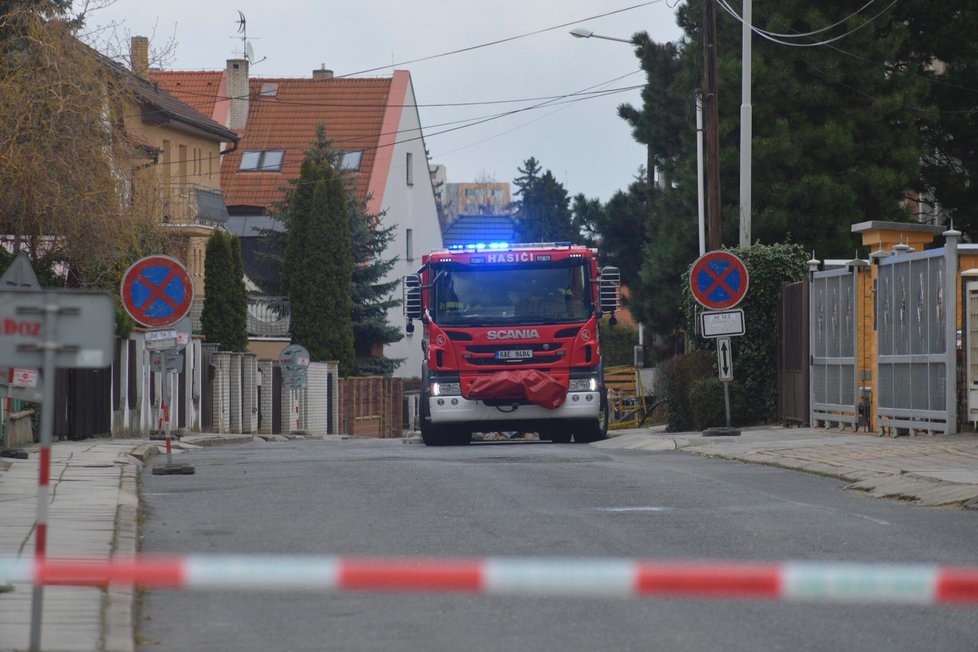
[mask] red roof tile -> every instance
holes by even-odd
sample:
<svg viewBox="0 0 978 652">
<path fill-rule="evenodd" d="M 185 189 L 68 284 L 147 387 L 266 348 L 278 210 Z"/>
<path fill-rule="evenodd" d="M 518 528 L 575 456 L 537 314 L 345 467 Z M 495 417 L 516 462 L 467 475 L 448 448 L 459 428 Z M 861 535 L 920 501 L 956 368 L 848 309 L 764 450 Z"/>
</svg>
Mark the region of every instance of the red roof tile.
<svg viewBox="0 0 978 652">
<path fill-rule="evenodd" d="M 283 198 L 289 180 L 297 178 L 306 152 L 315 139 L 318 124 L 325 124 L 327 136 L 337 150 L 364 150 L 360 170 L 354 173 L 359 197 L 366 196 L 391 85 L 391 79 L 317 79 L 261 78 L 250 80 L 250 98 L 248 121 L 237 150 L 225 157 L 222 166 L 222 185 L 228 206 L 243 205 L 269 207 Z M 239 171 L 242 153 L 251 150 L 286 150 L 281 172 L 257 172 Z M 275 96 L 261 96 L 261 87 L 267 84 L 278 84 Z"/>
<path fill-rule="evenodd" d="M 214 109 L 217 101 L 223 73 L 219 71 L 179 72 L 148 70 L 150 81 L 157 83 L 162 88 L 199 112 L 209 117 L 214 117 Z"/>
</svg>

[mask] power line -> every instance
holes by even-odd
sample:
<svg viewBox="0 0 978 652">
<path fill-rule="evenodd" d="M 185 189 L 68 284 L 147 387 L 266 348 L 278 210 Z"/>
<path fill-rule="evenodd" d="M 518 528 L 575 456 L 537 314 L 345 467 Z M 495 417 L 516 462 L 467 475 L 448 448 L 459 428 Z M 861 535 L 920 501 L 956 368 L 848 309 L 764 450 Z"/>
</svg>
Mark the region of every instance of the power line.
<svg viewBox="0 0 978 652">
<path fill-rule="evenodd" d="M 441 126 L 458 125 L 439 131 L 424 133 L 424 125 L 416 128 L 392 131 L 352 138 L 347 143 L 368 139 L 373 140 L 379 137 L 408 133 L 421 132 L 420 135 L 402 139 L 393 142 L 358 148 L 364 151 L 375 150 L 417 140 L 422 140 L 427 137 L 433 137 L 486 123 L 499 119 L 548 106 L 570 105 L 579 102 L 608 96 L 644 87 L 644 85 L 637 85 L 594 92 L 587 92 L 594 88 L 609 84 L 631 75 L 637 74 L 641 70 L 637 70 L 622 76 L 617 77 L 572 93 L 568 93 L 537 104 L 504 112 L 427 126 L 432 129 Z M 180 161 L 171 161 L 167 163 L 158 163 L 157 166 L 176 164 Z M 164 129 L 164 126 L 155 126 L 150 129 Z"/>
<path fill-rule="evenodd" d="M 917 72 L 900 68 L 886 68 L 885 64 L 878 61 L 874 61 L 868 57 L 863 56 L 854 52 L 850 52 L 828 42 L 824 42 L 823 45 L 828 48 L 846 56 L 866 62 L 885 69 L 889 72 L 910 76 L 931 83 L 973 93 L 978 93 L 978 89 L 947 81 L 936 77 L 923 75 Z M 940 111 L 941 114 L 970 113 L 975 109 L 963 109 Z M 894 0 L 878 14 L 869 20 L 874 20 L 891 7 L 896 4 L 896 0 Z M 742 22 L 740 16 L 735 13 L 732 13 L 728 2 L 724 9 L 739 21 Z M 844 22 L 859 13 L 868 5 L 864 5 L 859 10 L 839 22 Z M 759 28 L 752 27 L 754 32 L 760 34 Z M 782 45 L 792 45 L 798 47 L 797 43 L 785 43 Z M 754 11 L 755 15 L 760 15 L 766 18 L 769 18 L 763 14 L 758 14 Z M 725 0 L 716 0 L 722 4 L 726 3 Z M 778 34 L 775 32 L 765 32 L 769 34 Z M 811 43 L 812 46 L 819 45 L 818 43 Z M 851 34 L 854 30 L 846 33 Z M 780 41 L 774 41 L 776 44 Z"/>
<path fill-rule="evenodd" d="M 899 0 L 891 0 L 891 2 L 879 12 L 863 23 L 844 33 L 838 36 L 822 41 L 806 43 L 793 43 L 779 38 L 775 34 L 751 25 L 750 28 L 752 32 L 765 39 L 779 44 L 791 47 L 817 47 L 829 44 L 842 39 L 869 25 L 874 21 L 885 13 L 896 4 Z M 717 3 L 729 14 L 739 22 L 744 22 L 740 15 L 736 13 L 726 0 L 716 0 Z M 860 12 L 856 12 L 842 21 L 848 20 Z"/>
<path fill-rule="evenodd" d="M 536 30 L 522 34 L 485 43 L 427 56 L 386 65 L 334 76 L 340 78 L 363 74 L 443 57 L 492 46 L 563 28 L 583 22 L 609 16 L 662 2 L 664 0 L 654 0 L 595 15 L 578 19 L 549 27 Z"/>
</svg>

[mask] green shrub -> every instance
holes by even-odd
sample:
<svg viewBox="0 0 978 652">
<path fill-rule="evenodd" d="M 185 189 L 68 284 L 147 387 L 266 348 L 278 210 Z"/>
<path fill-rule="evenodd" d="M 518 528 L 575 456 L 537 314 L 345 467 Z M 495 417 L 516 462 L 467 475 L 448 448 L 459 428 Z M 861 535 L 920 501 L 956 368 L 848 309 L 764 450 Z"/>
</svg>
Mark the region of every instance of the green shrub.
<svg viewBox="0 0 978 652">
<path fill-rule="evenodd" d="M 605 367 L 628 365 L 634 365 L 634 347 L 638 345 L 638 332 L 630 327 L 619 324 L 613 327 L 604 320 L 599 323 L 602 360 Z"/>
<path fill-rule="evenodd" d="M 711 427 L 722 427 L 727 426 L 723 383 L 719 378 L 714 367 L 713 373 L 709 377 L 695 378 L 690 383 L 688 391 L 688 400 L 690 405 L 696 407 L 693 411 L 693 430 L 704 430 Z M 744 392 L 742 386 L 734 381 L 729 384 L 731 419 L 731 426 L 740 426 L 742 419 L 741 415 L 745 414 L 744 403 Z"/>
<path fill-rule="evenodd" d="M 744 311 L 745 335 L 731 338 L 734 379 L 731 389 L 738 385 L 742 396 L 751 398 L 731 404 L 732 422 L 743 425 L 768 422 L 775 417 L 777 404 L 777 353 L 778 305 L 782 285 L 804 279 L 807 273 L 807 259 L 810 255 L 798 244 L 755 245 L 748 249 L 734 249 L 728 250 L 742 259 L 749 273 L 749 288 L 742 302 L 735 307 Z M 715 356 L 715 344 L 709 340 L 694 336 L 698 314 L 704 310 L 693 298 L 689 285 L 689 269 L 683 274 L 682 301 L 687 332 L 691 334 L 691 343 L 694 347 L 708 350 L 710 356 Z M 697 410 L 706 408 L 697 404 Z"/>
<path fill-rule="evenodd" d="M 662 397 L 666 402 L 668 414 L 667 430 L 671 432 L 692 430 L 696 428 L 694 414 L 699 407 L 690 403 L 690 387 L 695 380 L 702 379 L 714 374 L 713 357 L 708 351 L 701 350 L 674 357 L 666 364 L 660 384 Z"/>
</svg>

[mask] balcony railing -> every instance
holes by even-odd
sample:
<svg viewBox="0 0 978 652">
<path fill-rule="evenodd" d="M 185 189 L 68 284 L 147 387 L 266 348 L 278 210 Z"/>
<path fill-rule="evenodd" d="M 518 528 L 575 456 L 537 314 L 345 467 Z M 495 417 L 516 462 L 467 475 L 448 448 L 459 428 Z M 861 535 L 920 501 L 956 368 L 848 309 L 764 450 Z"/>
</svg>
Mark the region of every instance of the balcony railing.
<svg viewBox="0 0 978 652">
<path fill-rule="evenodd" d="M 248 317 L 248 334 L 252 337 L 289 337 L 291 329 L 291 313 L 289 301 L 286 297 L 249 296 Z"/>
<path fill-rule="evenodd" d="M 171 186 L 169 196 L 165 201 L 164 212 L 165 218 L 169 223 L 178 224 L 200 224 L 217 225 L 224 224 L 228 219 L 228 213 L 223 194 L 221 190 L 193 184 Z"/>
</svg>

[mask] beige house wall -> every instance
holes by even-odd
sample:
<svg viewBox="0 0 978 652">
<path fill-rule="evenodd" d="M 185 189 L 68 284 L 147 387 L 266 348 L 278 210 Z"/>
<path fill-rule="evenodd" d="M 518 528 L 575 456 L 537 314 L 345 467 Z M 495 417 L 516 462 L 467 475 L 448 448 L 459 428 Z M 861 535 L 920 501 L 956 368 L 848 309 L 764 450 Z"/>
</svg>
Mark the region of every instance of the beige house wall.
<svg viewBox="0 0 978 652">
<path fill-rule="evenodd" d="M 273 360 L 277 365 L 281 353 L 283 349 L 290 345 L 291 342 L 287 340 L 249 340 L 247 348 L 248 352 L 257 354 L 258 360 Z"/>
</svg>

